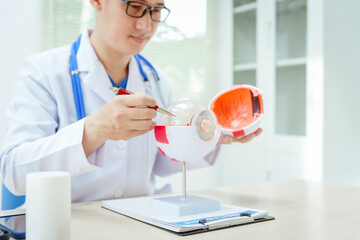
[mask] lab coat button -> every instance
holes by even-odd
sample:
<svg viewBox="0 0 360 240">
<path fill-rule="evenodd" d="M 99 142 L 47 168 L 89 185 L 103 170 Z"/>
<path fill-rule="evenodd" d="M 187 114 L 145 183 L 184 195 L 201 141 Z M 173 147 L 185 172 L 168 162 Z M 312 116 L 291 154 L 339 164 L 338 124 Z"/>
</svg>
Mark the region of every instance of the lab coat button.
<svg viewBox="0 0 360 240">
<path fill-rule="evenodd" d="M 125 140 L 119 140 L 118 143 L 118 147 L 122 149 L 126 147 L 127 145 L 127 141 Z"/>
<path fill-rule="evenodd" d="M 117 190 L 114 194 L 114 198 L 121 198 L 122 194 L 123 196 L 123 191 L 119 190 L 118 192 Z"/>
</svg>

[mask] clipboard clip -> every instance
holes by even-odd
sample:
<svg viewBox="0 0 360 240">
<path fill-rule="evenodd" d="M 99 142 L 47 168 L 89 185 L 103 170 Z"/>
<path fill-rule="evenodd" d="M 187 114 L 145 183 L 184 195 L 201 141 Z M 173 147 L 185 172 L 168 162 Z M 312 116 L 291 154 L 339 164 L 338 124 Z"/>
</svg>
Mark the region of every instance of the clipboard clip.
<svg viewBox="0 0 360 240">
<path fill-rule="evenodd" d="M 199 219 L 199 223 L 203 224 L 206 228 L 208 230 L 212 230 L 222 228 L 249 223 L 254 222 L 254 218 L 252 217 L 250 213 L 239 213 L 223 215 L 215 217 L 208 218 L 200 220 Z"/>
</svg>

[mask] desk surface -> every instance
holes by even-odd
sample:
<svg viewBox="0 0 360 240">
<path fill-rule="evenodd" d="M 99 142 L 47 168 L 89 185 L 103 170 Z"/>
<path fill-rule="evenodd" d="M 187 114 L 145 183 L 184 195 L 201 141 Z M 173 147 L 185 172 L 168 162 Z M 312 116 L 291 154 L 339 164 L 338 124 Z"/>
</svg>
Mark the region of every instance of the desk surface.
<svg viewBox="0 0 360 240">
<path fill-rule="evenodd" d="M 195 194 L 219 200 L 223 203 L 258 209 L 268 210 L 270 216 L 274 216 L 276 220 L 241 226 L 182 237 L 158 228 L 110 211 L 101 207 L 101 202 L 80 203 L 72 204 L 71 235 L 71 240 L 128 239 L 155 239 L 159 240 L 186 239 L 247 239 L 256 240 L 273 239 L 310 240 L 360 239 L 360 188 L 312 182 L 298 181 L 290 181 L 228 187 L 196 192 Z M 22 210 L 0 211 L 0 215 L 22 212 Z"/>
<path fill-rule="evenodd" d="M 290 239 L 294 240 L 317 239 L 360 239 L 360 188 L 302 181 L 290 181 L 288 182 L 280 182 L 250 185 L 227 187 L 197 192 L 195 194 L 219 200 L 223 203 L 236 205 L 251 208 L 268 210 L 270 216 L 274 216 L 276 220 L 260 223 L 241 226 L 182 237 L 158 228 L 107 210 L 100 207 L 101 202 L 82 203 L 72 204 L 72 218 L 71 222 L 72 240 L 125 239 L 164 239 L 168 240 L 175 239 L 250 239 L 254 240 L 275 239 Z"/>
</svg>

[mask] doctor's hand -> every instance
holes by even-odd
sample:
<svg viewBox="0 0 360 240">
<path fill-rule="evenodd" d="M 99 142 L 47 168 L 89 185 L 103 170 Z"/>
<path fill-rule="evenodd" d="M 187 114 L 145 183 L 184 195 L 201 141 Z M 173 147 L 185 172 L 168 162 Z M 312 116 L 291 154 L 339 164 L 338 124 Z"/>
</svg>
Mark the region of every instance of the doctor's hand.
<svg viewBox="0 0 360 240">
<path fill-rule="evenodd" d="M 227 135 L 225 135 L 221 133 L 221 135 L 217 144 L 217 145 L 224 144 L 231 144 L 232 142 L 236 142 L 245 143 L 250 142 L 253 138 L 258 136 L 262 133 L 263 129 L 261 128 L 259 128 L 253 133 L 241 138 L 237 138 Z"/>
<path fill-rule="evenodd" d="M 107 139 L 116 140 L 127 140 L 137 136 L 142 135 L 152 130 L 157 125 L 152 119 L 156 117 L 156 110 L 147 107 L 156 107 L 156 99 L 143 93 L 139 94 L 131 95 L 117 95 L 107 103 L 98 111 L 85 119 L 84 133 L 82 142 L 86 156 L 88 156 L 104 143 Z"/>
</svg>

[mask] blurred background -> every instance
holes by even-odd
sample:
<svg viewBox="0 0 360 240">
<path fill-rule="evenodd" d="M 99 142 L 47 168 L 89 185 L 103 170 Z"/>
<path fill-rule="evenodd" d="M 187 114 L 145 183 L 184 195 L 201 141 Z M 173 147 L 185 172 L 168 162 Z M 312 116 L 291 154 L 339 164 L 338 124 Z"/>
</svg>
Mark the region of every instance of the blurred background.
<svg viewBox="0 0 360 240">
<path fill-rule="evenodd" d="M 218 92 L 234 84 L 246 83 L 256 86 L 263 91 L 265 119 L 261 136 L 246 144 L 234 144 L 222 147 L 220 158 L 214 167 L 188 172 L 188 190 L 197 190 L 220 186 L 300 179 L 312 181 L 321 181 L 356 186 L 360 186 L 360 9 L 360 1 L 354 0 L 165 0 L 166 5 L 172 12 L 165 23 L 160 25 L 156 34 L 143 53 L 155 66 L 167 74 L 176 99 L 191 98 L 206 106 Z M 14 93 L 17 76 L 27 56 L 54 47 L 71 44 L 84 28 L 93 28 L 96 16 L 88 0 L 0 0 L 0 99 L 0 141 L 4 136 L 7 128 L 6 111 Z M 171 181 L 174 191 L 181 191 L 181 174 L 158 179 L 159 185 Z"/>
</svg>

